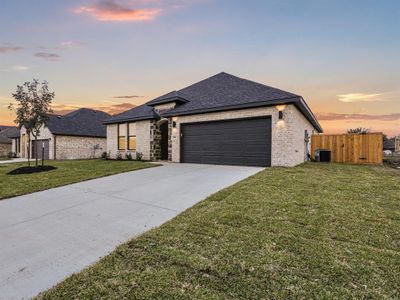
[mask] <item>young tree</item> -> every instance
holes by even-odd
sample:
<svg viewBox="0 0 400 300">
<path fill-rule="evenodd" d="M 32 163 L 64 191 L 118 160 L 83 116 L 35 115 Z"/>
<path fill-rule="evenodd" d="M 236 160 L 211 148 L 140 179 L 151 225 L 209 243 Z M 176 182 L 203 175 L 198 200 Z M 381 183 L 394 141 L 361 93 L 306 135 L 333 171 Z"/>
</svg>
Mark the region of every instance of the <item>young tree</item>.
<svg viewBox="0 0 400 300">
<path fill-rule="evenodd" d="M 359 134 L 366 134 L 370 132 L 370 129 L 366 128 L 358 127 L 359 128 L 349 129 L 348 128 L 347 133 L 352 134 L 352 133 Z"/>
<path fill-rule="evenodd" d="M 47 123 L 49 119 L 48 114 L 53 112 L 50 106 L 55 95 L 55 93 L 49 91 L 48 82 L 44 80 L 41 84 L 36 78 L 31 82 L 25 82 L 22 86 L 18 85 L 16 93 L 11 94 L 17 103 L 16 109 L 13 104 L 8 105 L 10 110 L 15 110 L 16 116 L 15 123 L 20 127 L 24 124 L 28 138 L 28 162 L 30 167 L 30 158 L 31 152 L 30 141 L 31 143 L 30 137 L 31 133 L 35 140 L 36 166 L 37 168 L 38 164 L 37 138 L 40 133 L 40 128 L 48 124 Z"/>
</svg>

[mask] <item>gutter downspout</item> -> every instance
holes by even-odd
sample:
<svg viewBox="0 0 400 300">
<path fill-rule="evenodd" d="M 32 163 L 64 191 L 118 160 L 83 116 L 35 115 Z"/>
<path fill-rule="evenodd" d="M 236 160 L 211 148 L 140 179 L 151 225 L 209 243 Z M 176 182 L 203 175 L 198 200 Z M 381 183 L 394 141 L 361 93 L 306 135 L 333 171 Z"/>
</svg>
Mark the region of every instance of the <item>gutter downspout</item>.
<svg viewBox="0 0 400 300">
<path fill-rule="evenodd" d="M 54 140 L 53 144 L 54 143 L 53 158 L 54 160 L 56 160 L 56 139 L 57 141 L 56 137 L 58 136 L 54 135 L 53 134 Z"/>
</svg>

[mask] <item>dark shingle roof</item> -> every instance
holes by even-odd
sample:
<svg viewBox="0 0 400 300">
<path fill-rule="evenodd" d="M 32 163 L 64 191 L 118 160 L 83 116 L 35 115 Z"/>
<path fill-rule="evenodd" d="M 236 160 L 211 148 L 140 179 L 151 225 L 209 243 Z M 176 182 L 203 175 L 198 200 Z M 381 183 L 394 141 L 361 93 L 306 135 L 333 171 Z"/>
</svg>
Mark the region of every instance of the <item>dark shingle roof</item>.
<svg viewBox="0 0 400 300">
<path fill-rule="evenodd" d="M 241 105 L 272 100 L 291 98 L 298 98 L 300 96 L 274 88 L 258 83 L 244 79 L 225 73 L 220 73 L 209 78 L 182 89 L 177 92 L 178 95 L 190 101 L 189 102 L 174 109 L 173 112 L 176 113 L 193 111 L 205 109 L 211 109 L 228 106 Z"/>
<path fill-rule="evenodd" d="M 0 143 L 5 144 L 10 144 L 12 138 L 19 137 L 19 129 L 16 127 L 8 126 L 5 128 L 6 126 L 2 126 L 3 129 L 0 132 Z"/>
<path fill-rule="evenodd" d="M 3 130 L 8 129 L 14 126 L 2 125 L 0 125 L 0 132 Z"/>
<path fill-rule="evenodd" d="M 51 115 L 49 121 L 47 125 L 52 134 L 59 135 L 83 136 L 98 137 L 106 137 L 106 126 L 102 123 L 111 116 L 106 113 L 101 111 L 84 108 L 82 108 L 63 116 Z"/>
<path fill-rule="evenodd" d="M 178 102 L 183 103 L 188 102 L 188 100 L 184 98 L 176 91 L 172 91 L 172 92 L 166 94 L 148 102 L 146 104 L 150 106 L 158 105 L 160 104 L 173 102 Z"/>
<path fill-rule="evenodd" d="M 301 96 L 275 88 L 241 78 L 223 72 L 194 84 L 180 90 L 172 92 L 157 98 L 143 105 L 148 108 L 140 108 L 146 110 L 148 118 L 151 118 L 151 114 L 155 111 L 149 111 L 149 106 L 173 101 L 175 99 L 184 99 L 177 107 L 162 114 L 166 117 L 185 115 L 245 108 L 267 106 L 279 104 L 292 103 L 297 107 L 314 126 L 318 131 L 322 132 L 322 129 L 315 117 Z M 116 123 L 116 121 L 131 121 L 138 120 L 138 112 L 134 109 L 116 116 L 107 121 L 107 123 Z M 124 114 L 123 118 L 119 117 Z"/>
<path fill-rule="evenodd" d="M 110 124 L 129 121 L 136 121 L 141 120 L 156 119 L 160 117 L 155 113 L 155 112 L 153 107 L 146 105 L 148 104 L 144 104 L 139 106 L 138 106 L 131 109 L 120 114 L 119 114 L 107 119 L 104 123 L 106 124 Z"/>
</svg>

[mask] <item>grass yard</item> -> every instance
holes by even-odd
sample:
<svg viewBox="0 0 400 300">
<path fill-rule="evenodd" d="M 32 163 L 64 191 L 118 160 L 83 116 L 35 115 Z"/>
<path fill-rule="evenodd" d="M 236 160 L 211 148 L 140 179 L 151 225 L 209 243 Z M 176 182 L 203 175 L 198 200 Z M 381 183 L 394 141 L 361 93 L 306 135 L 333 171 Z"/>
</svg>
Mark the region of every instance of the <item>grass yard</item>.
<svg viewBox="0 0 400 300">
<path fill-rule="evenodd" d="M 391 169 L 382 167 L 311 163 L 294 168 L 276 168 L 268 169 L 235 185 L 217 193 L 165 224 L 119 247 L 115 251 L 84 271 L 72 276 L 54 288 L 39 296 L 40 299 L 301 299 L 399 298 L 400 293 L 400 176 Z"/>
<path fill-rule="evenodd" d="M 0 199 L 2 199 L 25 194 L 65 185 L 82 181 L 111 175 L 155 166 L 154 164 L 132 161 L 120 161 L 102 160 L 80 160 L 58 161 L 46 161 L 46 164 L 56 166 L 57 170 L 46 172 L 33 174 L 19 175 L 7 175 L 8 172 L 22 166 L 27 166 L 27 163 L 22 163 L 0 164 Z M 33 161 L 30 165 L 34 165 Z"/>
</svg>

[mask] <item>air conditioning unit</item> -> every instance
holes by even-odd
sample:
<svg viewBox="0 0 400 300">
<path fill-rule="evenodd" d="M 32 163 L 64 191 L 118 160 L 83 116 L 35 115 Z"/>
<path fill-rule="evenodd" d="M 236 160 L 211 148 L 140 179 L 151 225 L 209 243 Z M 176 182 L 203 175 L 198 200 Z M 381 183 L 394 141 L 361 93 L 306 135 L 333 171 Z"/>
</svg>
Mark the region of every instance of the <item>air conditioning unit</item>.
<svg viewBox="0 0 400 300">
<path fill-rule="evenodd" d="M 331 150 L 323 149 L 319 149 L 315 151 L 315 161 L 318 162 L 331 162 Z"/>
</svg>

